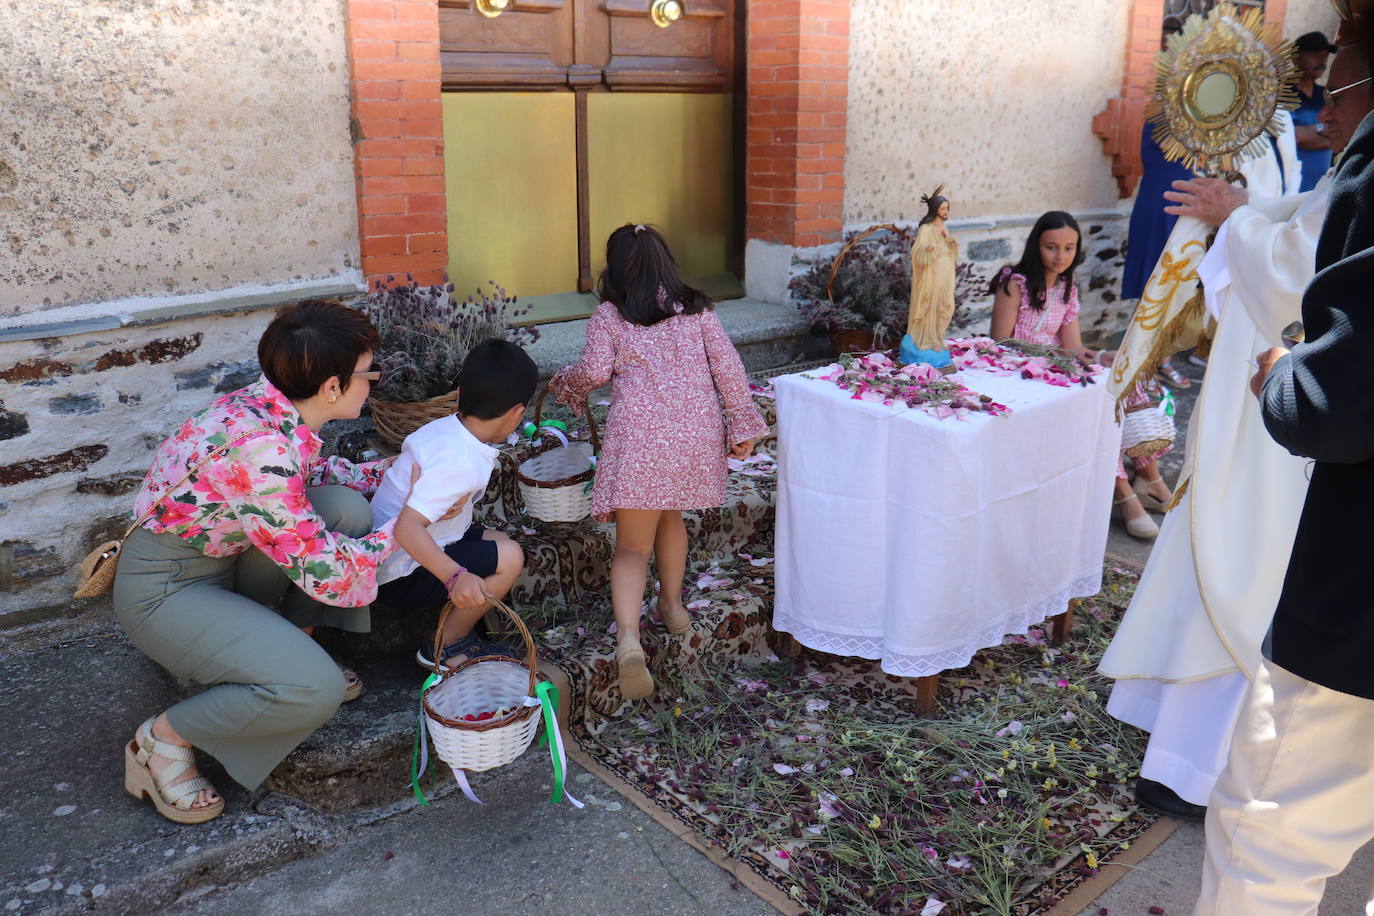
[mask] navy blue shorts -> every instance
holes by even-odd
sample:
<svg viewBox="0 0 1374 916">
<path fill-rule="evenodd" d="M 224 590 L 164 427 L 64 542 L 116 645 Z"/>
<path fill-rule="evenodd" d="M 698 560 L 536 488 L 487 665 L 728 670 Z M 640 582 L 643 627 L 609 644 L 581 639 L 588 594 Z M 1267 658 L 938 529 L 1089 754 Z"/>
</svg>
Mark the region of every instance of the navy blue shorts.
<svg viewBox="0 0 1374 916">
<path fill-rule="evenodd" d="M 382 584 L 379 589 L 379 599 L 389 605 L 401 608 L 414 608 L 439 607 L 448 599 L 443 583 L 423 567 L 418 567 L 405 577 Z M 474 523 L 460 539 L 444 547 L 445 554 L 469 571 L 482 578 L 494 575 L 498 565 L 498 550 L 495 542 L 483 538 L 484 528 Z"/>
</svg>

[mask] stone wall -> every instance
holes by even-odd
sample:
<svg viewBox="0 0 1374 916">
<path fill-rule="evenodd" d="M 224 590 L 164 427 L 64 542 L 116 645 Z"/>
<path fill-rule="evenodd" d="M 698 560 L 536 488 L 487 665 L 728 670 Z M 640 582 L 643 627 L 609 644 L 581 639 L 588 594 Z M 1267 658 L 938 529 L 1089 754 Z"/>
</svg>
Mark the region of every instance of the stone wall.
<svg viewBox="0 0 1374 916">
<path fill-rule="evenodd" d="M 916 219 L 922 215 L 920 196 L 943 184 L 957 219 L 1004 217 L 1060 209 L 1073 211 L 1116 206 L 1118 194 L 1108 161 L 1091 129 L 1092 119 L 1121 87 L 1130 3 L 1119 0 L 1073 0 L 1010 4 L 1002 0 L 964 0 L 958 3 L 910 2 L 906 0 L 853 0 L 844 212 L 846 226 Z"/>
<path fill-rule="evenodd" d="M 357 222 L 350 131 L 344 0 L 237 0 L 5 0 L 0 3 L 0 48 L 7 49 L 0 73 L 0 104 L 7 126 L 0 131 L 0 233 L 6 268 L 0 276 L 0 318 L 79 304 L 339 275 L 357 270 Z"/>
<path fill-rule="evenodd" d="M 129 505 L 157 446 L 185 417 L 220 393 L 233 390 L 257 378 L 256 343 L 272 312 L 255 311 L 142 327 L 0 344 L 0 631 L 27 624 L 45 624 L 86 613 L 94 602 L 71 600 L 72 566 L 91 546 L 123 532 Z"/>
<path fill-rule="evenodd" d="M 1285 36 L 1290 39 L 1312 31 L 1321 31 L 1330 39 L 1334 38 L 1339 21 L 1330 0 L 1288 0 L 1284 25 Z"/>
</svg>

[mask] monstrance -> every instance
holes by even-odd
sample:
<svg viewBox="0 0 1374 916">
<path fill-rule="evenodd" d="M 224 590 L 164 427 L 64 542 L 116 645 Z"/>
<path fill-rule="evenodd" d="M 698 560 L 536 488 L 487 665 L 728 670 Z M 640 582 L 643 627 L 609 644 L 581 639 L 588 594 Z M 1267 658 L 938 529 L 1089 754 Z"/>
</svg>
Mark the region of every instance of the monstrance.
<svg viewBox="0 0 1374 916">
<path fill-rule="evenodd" d="M 1167 160 L 1181 162 L 1201 174 L 1220 177 L 1233 172 L 1243 162 L 1263 155 L 1269 148 L 1266 135 L 1277 136 L 1287 127 L 1278 110 L 1295 108 L 1298 101 L 1292 82 L 1297 76 L 1291 43 L 1283 40 L 1277 28 L 1265 29 L 1262 10 L 1254 7 L 1241 13 L 1233 3 L 1223 2 L 1205 16 L 1195 15 L 1186 19 L 1182 31 L 1169 37 L 1167 46 L 1156 58 L 1156 87 L 1146 114 Z"/>
<path fill-rule="evenodd" d="M 1252 8 L 1242 12 L 1231 2 L 1220 3 L 1208 14 L 1190 16 L 1156 59 L 1156 88 L 1146 112 L 1158 144 L 1167 159 L 1180 162 L 1201 175 L 1241 181 L 1237 168 L 1244 162 L 1264 155 L 1270 148 L 1269 138 L 1289 129 L 1279 110 L 1296 108 L 1297 98 L 1291 82 L 1297 77 L 1290 43 L 1283 40 L 1277 28 L 1265 28 L 1261 9 Z M 1193 346 L 1205 346 L 1211 333 L 1196 269 L 1211 244 L 1213 230 L 1198 221 L 1180 219 L 1147 283 L 1113 364 L 1108 388 L 1117 396 L 1119 416 L 1136 387 L 1153 378 L 1164 358 Z"/>
</svg>

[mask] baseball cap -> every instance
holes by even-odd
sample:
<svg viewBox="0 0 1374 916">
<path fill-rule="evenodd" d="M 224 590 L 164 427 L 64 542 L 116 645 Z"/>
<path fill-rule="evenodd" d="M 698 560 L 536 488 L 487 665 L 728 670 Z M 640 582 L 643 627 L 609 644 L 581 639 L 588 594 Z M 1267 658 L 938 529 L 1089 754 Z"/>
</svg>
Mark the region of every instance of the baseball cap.
<svg viewBox="0 0 1374 916">
<path fill-rule="evenodd" d="M 1304 34 L 1294 41 L 1294 50 L 1300 53 L 1326 51 L 1333 54 L 1338 52 L 1337 46 L 1328 40 L 1322 32 L 1316 31 Z"/>
</svg>

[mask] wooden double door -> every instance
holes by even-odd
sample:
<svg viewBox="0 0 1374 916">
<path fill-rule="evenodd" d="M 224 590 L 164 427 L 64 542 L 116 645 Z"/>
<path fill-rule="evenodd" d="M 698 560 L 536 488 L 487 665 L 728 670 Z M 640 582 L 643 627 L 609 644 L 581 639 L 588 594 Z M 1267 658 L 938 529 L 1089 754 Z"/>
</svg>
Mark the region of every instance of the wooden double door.
<svg viewBox="0 0 1374 916">
<path fill-rule="evenodd" d="M 741 180 L 737 151 L 743 100 L 739 95 L 737 0 L 510 0 L 495 17 L 489 0 L 440 0 L 450 277 L 461 292 L 491 279 L 535 307 L 532 319 L 553 320 L 588 314 L 595 304 L 590 293 L 603 266 L 606 236 L 623 223 L 652 223 L 662 228 L 684 273 L 720 299 L 741 294 L 737 278 L 742 257 Z"/>
</svg>

